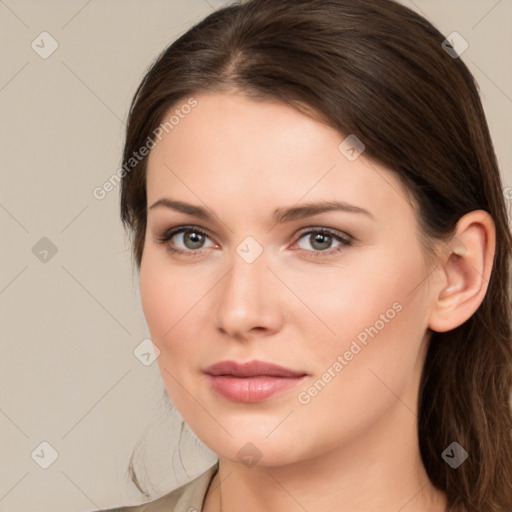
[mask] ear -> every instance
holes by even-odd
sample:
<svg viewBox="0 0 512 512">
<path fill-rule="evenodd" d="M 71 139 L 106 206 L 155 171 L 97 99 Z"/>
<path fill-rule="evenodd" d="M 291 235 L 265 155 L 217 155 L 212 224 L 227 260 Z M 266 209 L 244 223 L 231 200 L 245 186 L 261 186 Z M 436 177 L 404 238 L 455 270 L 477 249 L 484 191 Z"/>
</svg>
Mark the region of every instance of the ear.
<svg viewBox="0 0 512 512">
<path fill-rule="evenodd" d="M 437 267 L 440 274 L 439 285 L 432 288 L 434 294 L 429 326 L 434 331 L 443 332 L 451 330 L 462 324 L 473 315 L 482 302 L 487 291 L 495 253 L 495 224 L 489 213 L 483 210 L 475 210 L 459 218 L 454 235 L 446 245 Z"/>
</svg>

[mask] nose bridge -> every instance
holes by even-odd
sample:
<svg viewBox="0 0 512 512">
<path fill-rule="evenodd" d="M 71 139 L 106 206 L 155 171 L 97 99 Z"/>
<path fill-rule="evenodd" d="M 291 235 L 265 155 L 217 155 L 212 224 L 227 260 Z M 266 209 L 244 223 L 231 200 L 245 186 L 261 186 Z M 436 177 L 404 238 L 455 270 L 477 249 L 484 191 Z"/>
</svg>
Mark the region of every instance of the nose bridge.
<svg viewBox="0 0 512 512">
<path fill-rule="evenodd" d="M 217 299 L 217 325 L 225 331 L 232 334 L 237 330 L 240 335 L 255 327 L 271 329 L 277 329 L 279 310 L 276 303 L 277 299 L 275 283 L 271 282 L 273 275 L 267 267 L 267 260 L 263 250 L 256 254 L 254 245 L 251 246 L 251 241 L 241 242 L 232 256 L 230 270 L 223 281 Z"/>
<path fill-rule="evenodd" d="M 237 248 L 237 253 L 233 255 L 231 263 L 231 269 L 226 277 L 221 300 L 230 303 L 230 308 L 249 308 L 253 309 L 258 308 L 258 304 L 265 294 L 264 286 L 268 279 L 266 275 L 269 271 L 266 266 L 265 256 L 261 255 L 253 261 L 249 262 L 239 255 Z"/>
</svg>

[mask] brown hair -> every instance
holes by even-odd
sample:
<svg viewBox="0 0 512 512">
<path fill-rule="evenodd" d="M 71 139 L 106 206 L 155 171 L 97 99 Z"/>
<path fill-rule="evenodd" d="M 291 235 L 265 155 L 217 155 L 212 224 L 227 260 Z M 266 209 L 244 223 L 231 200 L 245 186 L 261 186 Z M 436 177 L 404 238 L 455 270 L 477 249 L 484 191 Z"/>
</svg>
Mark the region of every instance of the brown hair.
<svg viewBox="0 0 512 512">
<path fill-rule="evenodd" d="M 490 214 L 496 226 L 496 253 L 487 292 L 478 310 L 463 324 L 447 333 L 432 332 L 419 390 L 418 430 L 421 456 L 431 482 L 447 494 L 449 511 L 489 512 L 512 511 L 512 415 L 509 397 L 512 389 L 512 359 L 510 265 L 512 239 L 498 165 L 475 81 L 463 61 L 450 55 L 441 45 L 445 38 L 428 20 L 392 0 L 252 0 L 219 9 L 195 25 L 161 53 L 144 77 L 133 99 L 129 114 L 123 158 L 125 162 L 147 142 L 171 108 L 200 92 L 239 91 L 254 99 L 270 99 L 285 102 L 310 115 L 317 115 L 343 134 L 354 134 L 366 145 L 366 154 L 394 171 L 415 199 L 422 240 L 428 241 L 426 254 L 433 254 L 436 241 L 449 240 L 461 215 L 480 208 Z M 145 178 L 147 158 L 142 158 L 121 180 L 121 219 L 132 235 L 133 255 L 139 268 L 142 257 L 146 224 L 146 191 Z M 441 453 L 455 440 L 469 453 L 469 458 L 455 470 L 443 460 Z"/>
</svg>

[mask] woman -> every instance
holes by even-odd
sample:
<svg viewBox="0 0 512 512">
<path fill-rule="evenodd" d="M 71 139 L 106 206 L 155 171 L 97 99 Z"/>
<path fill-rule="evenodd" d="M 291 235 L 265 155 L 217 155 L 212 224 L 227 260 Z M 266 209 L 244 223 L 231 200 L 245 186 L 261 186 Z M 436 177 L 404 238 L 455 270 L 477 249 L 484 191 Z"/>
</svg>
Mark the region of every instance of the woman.
<svg viewBox="0 0 512 512">
<path fill-rule="evenodd" d="M 123 511 L 282 511 L 483 512 L 512 510 L 512 450 L 511 427 L 512 349 L 509 269 L 512 241 L 497 162 L 476 86 L 455 45 L 423 18 L 392 0 L 253 0 L 213 12 L 165 50 L 144 77 L 132 102 L 126 136 L 120 216 L 132 234 L 133 252 L 139 272 L 142 304 L 167 393 L 188 426 L 219 458 L 217 463 L 191 482 L 146 505 L 115 509 Z"/>
</svg>

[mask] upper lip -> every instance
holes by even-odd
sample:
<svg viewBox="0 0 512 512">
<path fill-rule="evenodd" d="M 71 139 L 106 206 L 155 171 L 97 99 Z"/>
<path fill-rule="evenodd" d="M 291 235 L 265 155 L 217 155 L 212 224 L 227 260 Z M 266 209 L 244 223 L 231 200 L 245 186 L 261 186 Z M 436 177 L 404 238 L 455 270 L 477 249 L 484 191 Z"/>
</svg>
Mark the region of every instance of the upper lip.
<svg viewBox="0 0 512 512">
<path fill-rule="evenodd" d="M 206 368 L 204 372 L 212 376 L 229 375 L 237 377 L 267 376 L 286 377 L 299 377 L 307 374 L 304 372 L 296 371 L 268 362 L 255 360 L 244 363 L 239 363 L 235 361 L 226 360 L 214 364 Z"/>
</svg>

